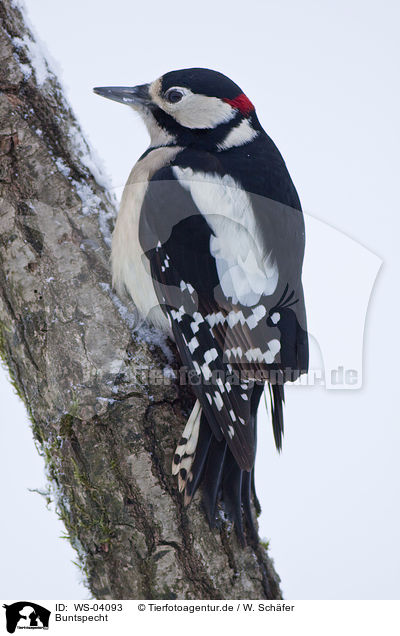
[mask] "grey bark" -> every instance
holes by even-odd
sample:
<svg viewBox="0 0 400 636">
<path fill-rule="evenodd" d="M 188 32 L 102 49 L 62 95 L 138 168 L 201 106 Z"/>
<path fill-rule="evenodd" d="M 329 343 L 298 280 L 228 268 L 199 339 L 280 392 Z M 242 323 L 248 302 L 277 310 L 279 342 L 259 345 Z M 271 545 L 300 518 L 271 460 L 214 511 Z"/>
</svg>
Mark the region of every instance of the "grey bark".
<svg viewBox="0 0 400 636">
<path fill-rule="evenodd" d="M 109 235 L 116 209 L 108 193 L 95 179 L 88 167 L 88 152 L 80 130 L 57 81 L 42 61 L 38 67 L 34 40 L 19 9 L 9 0 L 0 4 L 0 271 L 1 287 L 0 304 L 1 350 L 15 385 L 28 410 L 37 447 L 44 458 L 57 505 L 93 596 L 100 599 L 204 599 L 281 598 L 279 579 L 262 543 L 241 549 L 230 526 L 224 523 L 219 530 L 209 530 L 198 495 L 187 510 L 170 473 L 171 458 L 193 401 L 191 393 L 165 373 L 165 368 L 178 366 L 171 343 L 152 344 L 149 328 L 131 329 L 135 320 L 111 290 L 109 259 Z"/>
</svg>

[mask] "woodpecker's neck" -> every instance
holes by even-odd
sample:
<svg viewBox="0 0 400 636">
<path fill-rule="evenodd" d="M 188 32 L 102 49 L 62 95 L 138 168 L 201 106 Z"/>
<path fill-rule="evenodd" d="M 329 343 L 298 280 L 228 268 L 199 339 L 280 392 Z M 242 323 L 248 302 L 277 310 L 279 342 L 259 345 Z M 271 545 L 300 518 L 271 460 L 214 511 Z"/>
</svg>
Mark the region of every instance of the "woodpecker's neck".
<svg viewBox="0 0 400 636">
<path fill-rule="evenodd" d="M 239 121 L 235 125 L 231 127 L 227 134 L 217 143 L 217 151 L 223 151 L 238 147 L 245 146 L 254 141 L 260 134 L 262 130 L 257 118 L 255 114 L 247 117 L 241 117 Z"/>
<path fill-rule="evenodd" d="M 167 128 L 161 125 L 152 111 L 145 110 L 147 111 L 141 113 L 142 118 L 146 126 L 150 136 L 150 148 L 154 148 L 164 146 L 177 145 L 177 136 L 173 132 L 169 132 Z"/>
<path fill-rule="evenodd" d="M 151 138 L 151 147 L 166 146 L 176 146 L 189 147 L 210 152 L 221 152 L 235 147 L 247 145 L 259 136 L 262 130 L 255 112 L 245 116 L 240 112 L 230 121 L 211 129 L 192 129 L 182 126 L 162 109 L 154 108 L 144 119 Z"/>
</svg>

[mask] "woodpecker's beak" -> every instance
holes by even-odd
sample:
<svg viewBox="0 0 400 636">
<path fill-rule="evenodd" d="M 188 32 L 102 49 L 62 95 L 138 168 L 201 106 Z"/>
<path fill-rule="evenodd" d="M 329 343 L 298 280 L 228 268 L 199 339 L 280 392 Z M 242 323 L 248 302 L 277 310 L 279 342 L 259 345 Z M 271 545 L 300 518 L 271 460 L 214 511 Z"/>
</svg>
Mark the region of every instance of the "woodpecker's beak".
<svg viewBox="0 0 400 636">
<path fill-rule="evenodd" d="M 147 106 L 151 101 L 149 93 L 149 83 L 132 87 L 97 87 L 93 89 L 96 94 L 121 103 L 133 106 Z"/>
</svg>

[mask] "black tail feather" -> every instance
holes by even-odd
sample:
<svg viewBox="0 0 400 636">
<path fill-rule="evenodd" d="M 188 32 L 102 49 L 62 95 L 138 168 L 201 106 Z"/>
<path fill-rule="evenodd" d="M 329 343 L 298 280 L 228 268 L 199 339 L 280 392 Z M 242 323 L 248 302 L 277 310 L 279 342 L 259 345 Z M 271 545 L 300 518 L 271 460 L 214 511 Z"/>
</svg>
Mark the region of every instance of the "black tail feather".
<svg viewBox="0 0 400 636">
<path fill-rule="evenodd" d="M 202 413 L 199 434 L 194 461 L 191 468 L 192 479 L 186 483 L 185 494 L 185 503 L 189 503 L 201 484 L 203 503 L 209 523 L 212 528 L 218 526 L 216 515 L 218 501 L 222 502 L 224 511 L 228 518 L 234 522 L 235 530 L 242 547 L 246 545 L 245 533 L 243 525 L 243 515 L 245 522 L 247 538 L 254 543 L 259 539 L 253 516 L 252 503 L 258 515 L 261 509 L 255 492 L 254 481 L 254 468 L 250 471 L 244 471 L 240 469 L 225 440 L 218 441 L 210 427 L 204 413 Z M 270 386 L 271 404 L 273 400 L 273 418 L 275 438 L 280 443 L 283 430 L 282 410 L 283 390 L 282 385 Z M 263 392 L 263 384 L 255 384 L 251 398 L 251 423 L 256 444 L 257 412 L 260 399 Z"/>
<path fill-rule="evenodd" d="M 261 512 L 261 506 L 256 493 L 255 486 L 255 472 L 254 467 L 251 473 L 251 490 L 253 498 L 253 501 L 256 513 L 258 516 Z"/>
<path fill-rule="evenodd" d="M 246 544 L 243 532 L 242 515 L 242 510 L 241 506 L 242 502 L 242 476 L 244 471 L 241 470 L 229 449 L 228 448 L 225 458 L 223 473 L 222 490 L 222 498 L 224 506 L 224 510 L 229 519 L 233 521 L 235 525 L 235 529 L 240 542 L 243 546 Z"/>
<path fill-rule="evenodd" d="M 271 414 L 274 437 L 277 450 L 280 452 L 282 448 L 282 440 L 284 432 L 283 415 L 284 391 L 283 384 L 276 383 L 278 384 L 268 384 L 271 403 Z"/>
<path fill-rule="evenodd" d="M 257 413 L 259 405 L 260 399 L 264 392 L 264 383 L 259 383 L 254 385 L 251 400 L 251 417 L 253 426 L 255 443 L 255 453 L 256 455 L 257 437 Z M 255 487 L 255 469 L 254 466 L 249 477 L 250 487 L 254 505 L 257 516 L 261 513 L 261 506 L 257 497 Z M 255 529 L 254 523 L 252 520 L 252 526 L 254 530 L 255 536 L 258 537 L 258 533 Z"/>
<path fill-rule="evenodd" d="M 195 457 L 191 468 L 192 476 L 192 480 L 188 482 L 185 492 L 187 504 L 190 501 L 196 492 L 204 473 L 204 469 L 210 445 L 213 435 L 204 413 L 202 413 L 200 423 L 199 438 L 196 447 Z"/>
<path fill-rule="evenodd" d="M 224 440 L 219 441 L 213 436 L 211 440 L 204 472 L 203 485 L 203 502 L 209 523 L 211 527 L 216 527 L 216 508 L 221 483 L 225 456 L 228 443 Z"/>
<path fill-rule="evenodd" d="M 252 494 L 255 508 L 257 513 L 261 512 L 261 508 L 252 485 L 254 480 L 254 468 L 251 472 L 243 471 L 242 482 L 242 502 L 244 515 L 246 523 L 246 530 L 250 538 L 253 542 L 258 540 L 258 533 L 256 529 L 251 507 L 251 500 Z"/>
</svg>

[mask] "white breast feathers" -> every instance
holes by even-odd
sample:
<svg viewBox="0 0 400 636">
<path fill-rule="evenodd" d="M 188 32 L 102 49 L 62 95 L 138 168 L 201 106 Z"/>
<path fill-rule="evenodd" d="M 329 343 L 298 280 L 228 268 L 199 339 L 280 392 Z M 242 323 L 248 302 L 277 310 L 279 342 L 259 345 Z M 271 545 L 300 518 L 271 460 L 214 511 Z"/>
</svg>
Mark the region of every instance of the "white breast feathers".
<svg viewBox="0 0 400 636">
<path fill-rule="evenodd" d="M 170 324 L 161 310 L 155 293 L 151 276 L 145 265 L 147 260 L 140 245 L 138 233 L 140 213 L 149 182 L 155 172 L 172 161 L 181 148 L 176 146 L 174 147 L 163 147 L 152 150 L 141 160 L 136 163 L 131 172 L 123 192 L 120 208 L 112 239 L 112 264 L 113 284 L 120 293 L 125 286 L 141 316 L 146 319 L 150 316 L 152 324 L 170 334 Z"/>
</svg>

